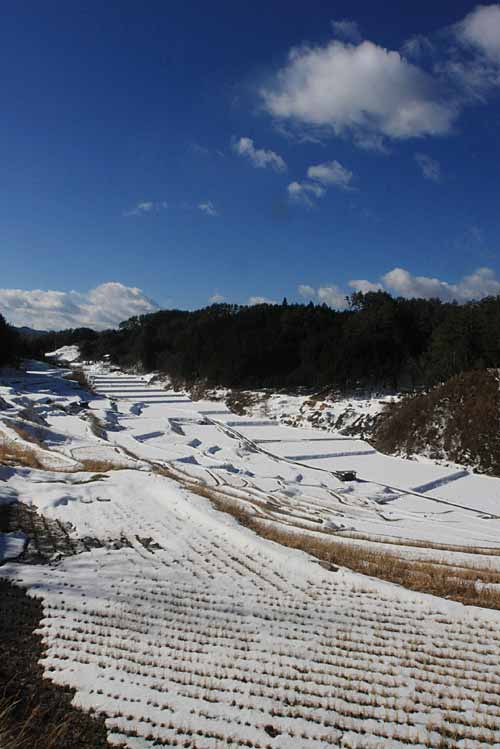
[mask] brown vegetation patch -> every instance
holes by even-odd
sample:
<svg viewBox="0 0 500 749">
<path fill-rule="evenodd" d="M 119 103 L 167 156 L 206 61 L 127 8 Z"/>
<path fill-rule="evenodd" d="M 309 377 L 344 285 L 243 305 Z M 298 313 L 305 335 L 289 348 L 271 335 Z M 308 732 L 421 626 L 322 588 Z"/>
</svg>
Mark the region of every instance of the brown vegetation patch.
<svg viewBox="0 0 500 749">
<path fill-rule="evenodd" d="M 107 439 L 105 425 L 102 420 L 97 417 L 93 412 L 89 412 L 86 414 L 86 418 L 89 424 L 91 432 L 97 437 L 101 439 Z"/>
<path fill-rule="evenodd" d="M 82 467 L 81 471 L 97 473 L 104 473 L 108 471 L 126 469 L 131 467 L 128 464 L 116 462 L 111 460 L 101 459 L 82 459 L 78 461 Z"/>
<path fill-rule="evenodd" d="M 29 467 L 39 469 L 44 467 L 34 450 L 2 435 L 0 438 L 0 464 L 12 466 L 18 466 Z"/>
<path fill-rule="evenodd" d="M 488 370 L 480 371 L 476 370 L 456 376 L 427 393 L 408 396 L 398 403 L 388 406 L 387 418 L 382 419 L 375 433 L 374 446 L 383 453 L 408 455 L 425 454 L 434 459 L 443 459 L 474 467 L 478 472 L 500 476 L 500 432 L 498 428 L 500 412 L 500 400 L 498 376 L 496 371 Z"/>
<path fill-rule="evenodd" d="M 268 393 L 258 393 L 241 390 L 231 390 L 225 400 L 226 406 L 234 413 L 238 415 L 246 415 L 255 404 L 263 401 L 270 396 Z"/>
<path fill-rule="evenodd" d="M 90 390 L 89 382 L 88 382 L 87 378 L 83 369 L 72 369 L 71 373 L 64 376 L 64 379 L 73 381 L 79 384 L 83 388 Z"/>
<path fill-rule="evenodd" d="M 475 555 L 492 556 L 500 556 L 500 549 L 491 547 L 478 547 L 453 544 L 446 544 L 415 539 L 393 538 L 375 536 L 356 531 L 344 531 L 335 531 L 335 534 L 343 537 L 375 543 L 416 548 L 422 548 L 434 550 L 456 552 Z"/>
<path fill-rule="evenodd" d="M 44 650 L 41 636 L 33 633 L 44 614 L 40 601 L 30 598 L 19 588 L 0 578 L 0 620 L 2 624 L 2 636 L 0 640 L 0 683 L 2 690 L 0 701 L 0 745 L 5 749 L 108 749 L 104 719 L 91 716 L 71 706 L 74 690 L 57 686 L 43 676 L 43 667 L 40 663 Z"/>
<path fill-rule="evenodd" d="M 43 439 L 43 432 L 40 428 L 32 427 L 27 428 L 17 422 L 8 420 L 8 425 L 22 440 L 33 443 L 44 450 L 45 446 Z"/>
<path fill-rule="evenodd" d="M 190 488 L 194 491 L 209 498 L 218 510 L 229 513 L 243 525 L 265 538 L 288 547 L 303 551 L 315 557 L 329 569 L 342 566 L 354 571 L 400 585 L 411 590 L 457 601 L 465 604 L 500 610 L 500 588 L 496 589 L 487 586 L 500 584 L 500 572 L 493 570 L 481 570 L 466 562 L 455 565 L 443 562 L 406 560 L 383 550 L 370 549 L 359 545 L 336 542 L 333 538 L 319 538 L 309 533 L 294 532 L 259 518 L 245 509 L 241 503 L 220 495 L 207 487 Z"/>
</svg>

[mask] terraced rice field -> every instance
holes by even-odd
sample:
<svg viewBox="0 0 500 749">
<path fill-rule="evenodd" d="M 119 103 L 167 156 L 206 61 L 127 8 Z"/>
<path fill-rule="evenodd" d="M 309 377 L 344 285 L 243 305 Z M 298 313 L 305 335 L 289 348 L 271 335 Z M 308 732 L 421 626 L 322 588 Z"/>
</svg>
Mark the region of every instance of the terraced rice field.
<svg viewBox="0 0 500 749">
<path fill-rule="evenodd" d="M 496 488 L 464 499 L 432 496 L 415 490 L 443 468 L 411 466 L 406 484 L 396 469 L 383 488 L 371 480 L 346 486 L 332 475 L 342 457 L 320 458 L 329 467 L 317 470 L 315 456 L 341 452 L 327 443 L 306 441 L 302 430 L 286 430 L 239 419 L 212 403 L 192 403 L 186 396 L 150 388 L 142 380 L 94 371 L 97 394 L 89 398 L 89 408 L 72 415 L 54 407 L 54 401 L 65 408 L 83 398 L 83 391 L 69 390 L 51 370 L 44 373 L 52 404 L 23 382 L 6 386 L 0 394 L 12 404 L 8 418 L 12 421 L 18 398 L 30 398 L 50 433 L 41 449 L 60 463 L 57 469 L 0 467 L 3 495 L 38 510 L 50 529 L 63 528 L 73 545 L 94 538 L 96 547 L 70 554 L 47 553 L 48 563 L 33 565 L 26 559 L 3 565 L 0 574 L 18 582 L 43 603 L 46 676 L 58 683 L 76 688 L 75 704 L 105 715 L 109 743 L 136 749 L 158 746 L 212 749 L 238 747 L 311 749 L 315 747 L 480 749 L 500 745 L 500 613 L 425 596 L 343 569 L 328 571 L 307 555 L 260 538 L 186 487 L 186 478 L 238 498 L 270 521 L 325 530 L 335 524 L 405 538 L 410 527 L 416 539 L 470 538 L 492 549 L 487 562 L 498 563 L 498 520 L 492 510 Z M 103 455 L 129 467 L 99 472 L 85 471 L 76 465 L 80 456 L 96 461 Z M 99 420 L 105 435 L 98 437 L 90 426 L 87 409 Z M 371 458 L 355 444 L 348 460 Z M 183 479 L 183 484 L 158 472 L 162 467 Z"/>
</svg>

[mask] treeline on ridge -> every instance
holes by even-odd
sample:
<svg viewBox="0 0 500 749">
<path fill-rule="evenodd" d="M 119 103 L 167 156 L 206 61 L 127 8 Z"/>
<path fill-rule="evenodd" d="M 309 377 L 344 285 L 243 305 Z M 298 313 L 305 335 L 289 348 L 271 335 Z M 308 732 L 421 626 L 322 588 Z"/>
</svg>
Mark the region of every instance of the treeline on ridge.
<svg viewBox="0 0 500 749">
<path fill-rule="evenodd" d="M 0 367 L 11 365 L 14 366 L 18 364 L 20 359 L 25 353 L 25 342 L 17 330 L 6 322 L 5 318 L 0 313 Z"/>
<path fill-rule="evenodd" d="M 500 296 L 466 304 L 446 303 L 436 300 L 393 298 L 387 292 L 353 293 L 347 310 L 337 312 L 325 305 L 304 304 L 263 304 L 249 307 L 225 304 L 217 304 L 195 311 L 167 310 L 128 319 L 116 330 L 97 332 L 85 328 L 33 337 L 25 342 L 31 356 L 39 356 L 62 345 L 79 344 L 84 360 L 98 360 L 107 354 L 114 363 L 123 367 L 163 371 L 179 382 L 203 382 L 234 388 L 285 387 L 304 386 L 313 387 L 332 386 L 344 389 L 359 387 L 415 388 L 446 380 L 455 374 L 468 370 L 500 366 Z"/>
</svg>

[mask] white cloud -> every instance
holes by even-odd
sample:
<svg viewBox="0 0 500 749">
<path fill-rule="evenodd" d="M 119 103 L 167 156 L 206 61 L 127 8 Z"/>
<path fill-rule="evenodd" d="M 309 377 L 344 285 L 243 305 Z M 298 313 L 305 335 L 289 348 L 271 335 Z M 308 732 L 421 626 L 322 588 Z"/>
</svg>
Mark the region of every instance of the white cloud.
<svg viewBox="0 0 500 749">
<path fill-rule="evenodd" d="M 429 180 L 439 183 L 441 180 L 441 168 L 440 163 L 424 153 L 415 153 L 415 159 L 419 166 L 424 177 Z"/>
<path fill-rule="evenodd" d="M 241 137 L 237 142 L 233 143 L 232 147 L 235 153 L 241 156 L 248 158 L 256 168 L 265 168 L 269 166 L 277 172 L 286 172 L 287 166 L 283 158 L 272 150 L 260 149 L 255 148 L 253 139 L 246 137 Z"/>
<path fill-rule="evenodd" d="M 340 20 L 331 22 L 332 28 L 335 36 L 344 40 L 356 43 L 360 42 L 362 38 L 359 27 L 356 21 L 347 19 Z"/>
<path fill-rule="evenodd" d="M 315 204 L 311 197 L 318 198 L 323 197 L 326 191 L 321 185 L 311 182 L 302 182 L 294 181 L 287 186 L 288 193 L 291 200 L 302 203 L 311 207 Z"/>
<path fill-rule="evenodd" d="M 210 296 L 208 301 L 213 304 L 220 303 L 225 301 L 225 297 L 216 291 L 214 294 Z"/>
<path fill-rule="evenodd" d="M 299 293 L 303 298 L 310 299 L 314 298 L 316 295 L 316 291 L 312 286 L 304 284 L 302 284 L 298 286 L 298 291 Z"/>
<path fill-rule="evenodd" d="M 406 40 L 399 51 L 387 49 L 369 40 L 362 40 L 354 20 L 332 21 L 334 38 L 323 44 L 306 44 L 290 49 L 286 63 L 259 89 L 264 109 L 273 116 L 275 127 L 293 137 L 324 140 L 330 135 L 349 136 L 359 148 L 387 151 L 389 141 L 419 137 L 443 135 L 453 132 L 455 120 L 466 106 L 485 99 L 488 94 L 500 86 L 500 2 L 479 6 L 455 24 L 438 30 L 429 35 L 417 34 Z"/>
<path fill-rule="evenodd" d="M 461 21 L 446 30 L 451 43 L 435 66 L 436 73 L 448 79 L 456 88 L 462 106 L 478 100 L 484 102 L 488 93 L 500 85 L 500 3 L 490 5 L 479 5 Z"/>
<path fill-rule="evenodd" d="M 260 91 L 266 110 L 276 118 L 329 130 L 338 135 L 349 134 L 367 146 L 374 135 L 376 143 L 380 148 L 380 137 L 399 139 L 446 133 L 450 131 L 457 112 L 456 107 L 442 96 L 442 90 L 436 79 L 405 59 L 396 51 L 389 51 L 367 40 L 355 45 L 334 40 L 323 46 L 304 46 L 290 51 L 287 63 L 275 76 L 271 84 Z"/>
<path fill-rule="evenodd" d="M 473 47 L 491 60 L 500 64 L 500 4 L 494 4 L 490 5 L 479 5 L 458 24 L 455 27 L 455 32 L 459 40 Z"/>
<path fill-rule="evenodd" d="M 216 209 L 212 201 L 208 200 L 198 204 L 198 208 L 207 215 L 214 217 L 219 215 L 219 213 Z"/>
<path fill-rule="evenodd" d="M 308 181 L 294 181 L 287 186 L 288 195 L 290 199 L 296 202 L 300 202 L 310 207 L 314 206 L 314 199 L 322 198 L 326 192 L 326 188 L 333 186 L 345 190 L 350 190 L 354 189 L 351 185 L 353 178 L 353 173 L 344 167 L 336 160 L 332 161 L 310 166 L 307 171 Z"/>
<path fill-rule="evenodd" d="M 132 209 L 124 213 L 125 216 L 142 216 L 153 213 L 157 213 L 167 208 L 168 206 L 167 202 L 163 201 L 156 202 L 154 201 L 144 201 L 139 203 Z"/>
<path fill-rule="evenodd" d="M 332 185 L 345 190 L 351 189 L 351 184 L 353 177 L 353 173 L 344 167 L 336 160 L 311 166 L 307 169 L 307 177 L 328 186 Z"/>
<path fill-rule="evenodd" d="M 251 306 L 262 304 L 276 304 L 276 301 L 263 296 L 250 296 L 248 300 L 247 304 Z"/>
<path fill-rule="evenodd" d="M 464 302 L 473 299 L 477 300 L 487 296 L 500 294 L 500 281 L 496 279 L 495 272 L 491 269 L 483 267 L 466 276 L 457 283 L 451 283 L 437 278 L 413 275 L 403 268 L 396 268 L 382 276 L 382 282 L 387 289 L 398 295 L 410 298 L 414 297 L 433 298 L 438 298 L 444 301 L 453 301 Z"/>
<path fill-rule="evenodd" d="M 331 285 L 319 287 L 317 291 L 317 296 L 319 301 L 337 309 L 343 309 L 347 306 L 346 293 L 341 288 L 334 284 Z"/>
<path fill-rule="evenodd" d="M 308 284 L 302 284 L 298 286 L 298 293 L 304 298 L 314 300 L 320 304 L 324 303 L 336 309 L 344 309 L 347 307 L 346 294 L 339 286 L 333 284 L 321 286 L 316 289 Z"/>
<path fill-rule="evenodd" d="M 378 291 L 383 290 L 383 286 L 379 283 L 375 283 L 365 280 L 359 279 L 361 280 L 352 280 L 348 282 L 349 287 L 356 292 L 360 292 L 364 294 Z"/>
<path fill-rule="evenodd" d="M 408 298 L 436 298 L 446 302 L 456 301 L 462 303 L 473 300 L 479 300 L 487 296 L 495 296 L 500 295 L 500 282 L 492 269 L 484 267 L 479 268 L 469 275 L 465 276 L 455 283 L 432 277 L 414 275 L 405 269 L 397 267 L 383 275 L 379 281 L 373 282 L 365 279 L 351 280 L 347 283 L 351 290 L 364 293 L 380 291 L 389 291 L 392 295 Z M 330 306 L 339 309 L 347 308 L 346 293 L 337 285 L 326 285 L 315 288 L 309 285 L 303 284 L 298 287 L 299 295 L 306 299 L 313 299 L 319 302 L 324 302 Z"/>
<path fill-rule="evenodd" d="M 120 322 L 134 316 L 156 311 L 159 307 L 156 303 L 144 295 L 140 289 L 126 286 L 118 282 L 109 282 L 100 285 L 86 293 L 72 291 L 0 289 L 0 311 L 10 323 L 19 326 L 27 326 L 43 330 L 76 327 L 89 327 L 100 329 L 116 327 Z"/>
</svg>

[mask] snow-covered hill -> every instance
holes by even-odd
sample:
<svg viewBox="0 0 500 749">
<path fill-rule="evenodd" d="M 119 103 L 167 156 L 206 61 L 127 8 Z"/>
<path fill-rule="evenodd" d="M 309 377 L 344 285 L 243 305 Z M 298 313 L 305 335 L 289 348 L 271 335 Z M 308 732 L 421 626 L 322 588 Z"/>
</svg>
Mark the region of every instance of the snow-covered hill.
<svg viewBox="0 0 500 749">
<path fill-rule="evenodd" d="M 70 364 L 75 362 L 79 360 L 80 354 L 79 347 L 75 345 L 67 345 L 69 346 L 64 346 L 54 351 L 45 354 L 46 357 L 55 361 L 65 364 Z"/>
</svg>

